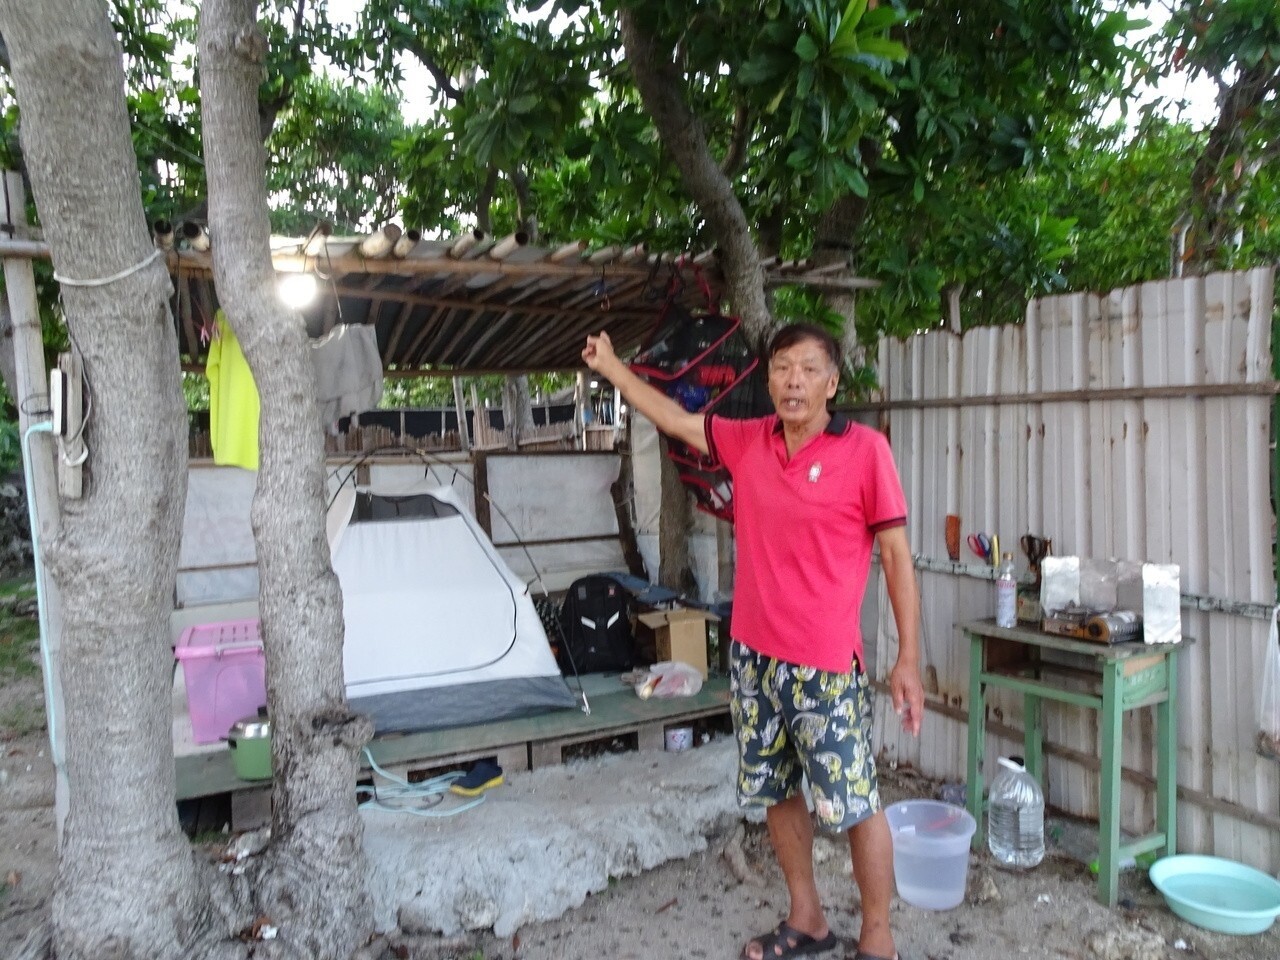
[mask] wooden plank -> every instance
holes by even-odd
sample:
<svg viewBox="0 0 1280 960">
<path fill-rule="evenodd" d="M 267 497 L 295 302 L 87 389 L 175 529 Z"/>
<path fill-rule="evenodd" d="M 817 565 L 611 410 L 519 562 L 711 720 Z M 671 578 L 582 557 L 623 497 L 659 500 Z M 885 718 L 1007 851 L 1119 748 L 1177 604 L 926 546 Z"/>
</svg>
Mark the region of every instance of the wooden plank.
<svg viewBox="0 0 1280 960">
<path fill-rule="evenodd" d="M 378 765 L 388 769 L 409 766 L 427 767 L 442 758 L 490 756 L 500 749 L 541 742 L 581 742 L 617 734 L 638 732 L 641 727 L 667 725 L 702 717 L 723 715 L 728 712 L 729 692 L 727 679 L 712 677 L 694 697 L 642 700 L 620 683 L 618 693 L 592 695 L 590 716 L 575 708 L 493 723 L 374 738 L 369 748 Z M 236 778 L 229 750 L 176 758 L 177 800 L 260 787 Z M 646 732 L 647 743 L 654 734 Z M 361 770 L 370 769 L 362 761 Z"/>
</svg>

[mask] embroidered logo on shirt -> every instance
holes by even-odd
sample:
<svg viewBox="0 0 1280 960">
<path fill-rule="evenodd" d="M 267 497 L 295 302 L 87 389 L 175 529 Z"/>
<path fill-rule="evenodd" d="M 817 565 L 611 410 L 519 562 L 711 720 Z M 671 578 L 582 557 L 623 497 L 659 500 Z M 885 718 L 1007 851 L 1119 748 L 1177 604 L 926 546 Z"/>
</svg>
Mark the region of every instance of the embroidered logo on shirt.
<svg viewBox="0 0 1280 960">
<path fill-rule="evenodd" d="M 820 462 L 816 462 L 809 467 L 808 476 L 808 481 L 811 483 L 817 483 L 822 471 L 822 466 Z"/>
</svg>

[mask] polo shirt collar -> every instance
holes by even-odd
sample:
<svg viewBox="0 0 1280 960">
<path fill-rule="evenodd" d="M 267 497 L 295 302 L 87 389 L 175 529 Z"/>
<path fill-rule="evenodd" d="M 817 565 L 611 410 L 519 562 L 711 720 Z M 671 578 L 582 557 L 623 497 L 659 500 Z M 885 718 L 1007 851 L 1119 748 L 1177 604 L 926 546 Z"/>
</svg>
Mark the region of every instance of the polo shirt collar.
<svg viewBox="0 0 1280 960">
<path fill-rule="evenodd" d="M 823 432 L 828 435 L 839 436 L 843 435 L 848 431 L 850 422 L 843 412 L 836 411 L 831 413 L 830 420 Z M 772 432 L 775 435 L 783 433 L 783 424 L 780 418 L 775 415 L 775 420 Z"/>
</svg>

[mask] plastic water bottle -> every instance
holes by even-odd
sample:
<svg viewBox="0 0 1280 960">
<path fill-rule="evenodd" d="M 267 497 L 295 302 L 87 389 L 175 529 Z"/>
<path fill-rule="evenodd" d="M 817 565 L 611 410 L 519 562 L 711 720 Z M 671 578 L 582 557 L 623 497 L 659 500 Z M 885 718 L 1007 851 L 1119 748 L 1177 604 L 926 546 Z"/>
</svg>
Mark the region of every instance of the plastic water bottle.
<svg viewBox="0 0 1280 960">
<path fill-rule="evenodd" d="M 992 782 L 989 793 L 988 824 L 988 847 L 999 865 L 1016 869 L 1026 869 L 1039 864 L 1044 856 L 1044 798 L 1040 785 L 1025 769 L 1020 758 L 999 758 L 1001 769 Z"/>
<path fill-rule="evenodd" d="M 1006 551 L 1002 556 L 996 581 L 996 626 L 1003 628 L 1014 628 L 1017 624 L 1017 581 L 1014 575 L 1013 554 Z"/>
</svg>

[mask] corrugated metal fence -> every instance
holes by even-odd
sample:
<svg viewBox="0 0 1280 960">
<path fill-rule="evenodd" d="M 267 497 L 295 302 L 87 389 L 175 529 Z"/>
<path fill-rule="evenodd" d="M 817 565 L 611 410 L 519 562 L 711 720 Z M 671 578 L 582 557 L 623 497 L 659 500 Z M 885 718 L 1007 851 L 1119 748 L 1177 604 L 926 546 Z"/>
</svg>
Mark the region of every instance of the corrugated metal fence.
<svg viewBox="0 0 1280 960">
<path fill-rule="evenodd" d="M 1025 324 L 953 333 L 938 331 L 880 345 L 879 370 L 886 403 L 881 408 L 907 493 L 923 597 L 925 658 L 937 672 L 939 690 L 919 741 L 902 734 L 885 697 L 879 698 L 877 732 L 883 757 L 911 762 L 928 774 L 961 781 L 965 767 L 968 660 L 957 624 L 993 613 L 993 588 L 966 547 L 960 565 L 949 564 L 944 539 L 944 515 L 959 514 L 963 531 L 997 531 L 1004 550 L 1014 551 L 1023 532 L 1052 537 L 1055 554 L 1173 562 L 1181 566 L 1185 634 L 1196 641 L 1181 657 L 1178 761 L 1180 849 L 1236 858 L 1274 872 L 1280 868 L 1280 766 L 1255 750 L 1262 666 L 1269 641 L 1268 611 L 1275 600 L 1271 459 L 1273 270 L 1148 283 L 1104 295 L 1080 294 L 1046 298 L 1029 304 Z M 1069 813 L 1096 818 L 1098 726 L 1093 712 L 1046 702 L 1048 802 Z M 1154 714 L 1149 708 L 1126 720 L 1124 829 L 1147 831 L 1153 826 Z M 1021 698 L 993 694 L 988 697 L 990 720 L 1012 728 L 988 739 L 987 763 L 1000 753 L 1020 752 Z M 876 674 L 886 676 L 897 652 L 893 624 L 882 596 Z M 1236 612 L 1206 612 L 1199 608 L 1224 606 Z"/>
</svg>

